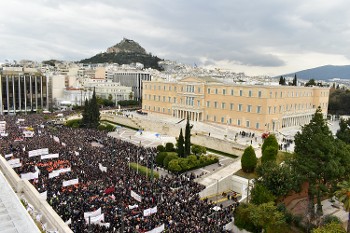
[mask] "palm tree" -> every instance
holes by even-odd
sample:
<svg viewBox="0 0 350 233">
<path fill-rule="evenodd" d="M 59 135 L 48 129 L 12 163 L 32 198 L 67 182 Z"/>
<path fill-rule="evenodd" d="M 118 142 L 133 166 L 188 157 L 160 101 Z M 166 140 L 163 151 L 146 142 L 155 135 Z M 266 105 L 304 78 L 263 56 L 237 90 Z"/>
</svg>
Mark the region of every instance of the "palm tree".
<svg viewBox="0 0 350 233">
<path fill-rule="evenodd" d="M 339 183 L 338 183 L 337 187 L 340 189 L 338 190 L 334 193 L 338 200 L 343 203 L 343 206 L 346 211 L 348 211 L 348 217 L 347 232 L 349 233 L 350 231 L 350 181 L 343 181 Z"/>
</svg>

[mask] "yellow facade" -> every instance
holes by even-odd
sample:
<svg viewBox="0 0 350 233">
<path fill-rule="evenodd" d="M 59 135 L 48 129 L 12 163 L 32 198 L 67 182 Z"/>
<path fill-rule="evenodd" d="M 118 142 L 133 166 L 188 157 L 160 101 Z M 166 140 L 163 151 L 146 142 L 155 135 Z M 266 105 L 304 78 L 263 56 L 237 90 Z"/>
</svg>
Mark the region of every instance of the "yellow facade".
<svg viewBox="0 0 350 233">
<path fill-rule="evenodd" d="M 322 107 L 322 112 L 326 117 L 329 97 L 329 88 L 315 87 L 283 86 L 279 86 L 232 84 L 225 83 L 209 78 L 202 78 L 190 77 L 177 82 L 151 81 L 143 81 L 143 90 L 142 107 L 144 112 L 153 112 L 167 115 L 183 119 L 189 116 L 191 121 L 196 121 L 217 123 L 241 128 L 262 131 L 276 131 L 285 128 L 302 125 L 309 123 L 318 106 Z"/>
</svg>

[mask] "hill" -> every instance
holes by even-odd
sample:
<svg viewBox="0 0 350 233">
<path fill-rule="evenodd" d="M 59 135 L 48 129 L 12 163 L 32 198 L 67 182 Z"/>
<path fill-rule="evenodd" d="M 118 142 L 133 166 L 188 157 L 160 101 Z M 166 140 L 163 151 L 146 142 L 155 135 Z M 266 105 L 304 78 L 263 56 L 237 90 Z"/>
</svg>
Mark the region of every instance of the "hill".
<svg viewBox="0 0 350 233">
<path fill-rule="evenodd" d="M 159 70 L 163 70 L 158 64 L 158 62 L 164 60 L 157 57 L 147 53 L 145 49 L 136 42 L 132 40 L 124 38 L 123 40 L 112 47 L 108 48 L 106 52 L 98 54 L 90 58 L 84 59 L 79 62 L 82 63 L 116 63 L 121 64 L 142 63 L 145 68 L 151 68 Z"/>
<path fill-rule="evenodd" d="M 294 76 L 294 74 L 296 74 L 298 79 L 311 80 L 309 79 L 322 80 L 326 81 L 334 78 L 345 79 L 350 79 L 350 65 L 338 66 L 328 65 L 324 65 L 326 66 L 322 66 L 314 68 L 301 71 L 298 71 L 294 73 L 287 74 L 283 74 L 282 76 Z M 281 75 L 280 75 L 276 77 L 280 77 Z"/>
</svg>

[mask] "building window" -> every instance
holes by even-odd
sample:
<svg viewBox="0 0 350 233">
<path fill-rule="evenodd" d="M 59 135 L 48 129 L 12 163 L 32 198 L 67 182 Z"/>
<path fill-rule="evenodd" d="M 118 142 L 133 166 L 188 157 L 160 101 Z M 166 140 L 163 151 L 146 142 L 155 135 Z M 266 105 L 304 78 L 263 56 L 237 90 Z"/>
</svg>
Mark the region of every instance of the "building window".
<svg viewBox="0 0 350 233">
<path fill-rule="evenodd" d="M 161 90 L 161 86 L 158 86 L 158 90 Z"/>
<path fill-rule="evenodd" d="M 241 97 L 242 95 L 243 97 L 243 90 L 241 90 L 239 92 Z"/>
<path fill-rule="evenodd" d="M 247 105 L 247 112 L 251 112 L 252 106 L 253 105 Z"/>
<path fill-rule="evenodd" d="M 198 88 L 198 93 L 202 92 L 201 91 L 201 88 L 199 86 Z"/>
<path fill-rule="evenodd" d="M 235 95 L 234 94 L 234 90 L 232 88 L 231 90 L 231 96 Z"/>
<path fill-rule="evenodd" d="M 165 113 L 165 108 L 162 108 L 162 112 Z"/>
<path fill-rule="evenodd" d="M 221 105 L 222 109 L 224 109 L 226 108 L 226 105 L 223 101 L 222 103 L 222 107 Z"/>
<path fill-rule="evenodd" d="M 224 117 L 221 117 L 221 123 L 225 123 L 225 121 Z"/>
<path fill-rule="evenodd" d="M 153 99 L 155 102 L 156 98 L 156 95 L 153 95 Z"/>
<path fill-rule="evenodd" d="M 165 96 L 163 96 L 163 102 L 165 102 Z"/>
<path fill-rule="evenodd" d="M 177 98 L 175 96 L 173 100 L 174 100 L 174 103 L 177 103 Z"/>
<path fill-rule="evenodd" d="M 209 121 L 209 115 L 206 115 L 206 120 Z"/>
<path fill-rule="evenodd" d="M 215 100 L 214 104 L 214 108 L 217 108 L 218 106 L 218 104 Z"/>
<path fill-rule="evenodd" d="M 210 94 L 210 88 L 207 89 L 207 94 Z"/>
<path fill-rule="evenodd" d="M 174 90 L 175 91 L 177 91 L 177 87 L 175 85 Z"/>
<path fill-rule="evenodd" d="M 261 114 L 261 106 L 257 106 L 256 112 L 259 114 L 260 112 Z"/>
<path fill-rule="evenodd" d="M 226 95 L 226 89 L 223 89 L 223 95 Z"/>
<path fill-rule="evenodd" d="M 193 106 L 194 104 L 194 97 L 186 97 L 186 105 Z"/>
<path fill-rule="evenodd" d="M 170 104 L 171 100 L 171 97 L 168 97 L 168 101 Z"/>
<path fill-rule="evenodd" d="M 261 98 L 262 96 L 262 92 L 260 91 L 258 91 L 258 97 Z"/>
<path fill-rule="evenodd" d="M 166 90 L 166 86 L 164 84 L 163 88 L 164 92 Z"/>
<path fill-rule="evenodd" d="M 169 89 L 169 90 L 170 92 L 172 88 L 171 87 L 170 85 L 168 89 Z"/>
<path fill-rule="evenodd" d="M 253 91 L 249 90 L 249 97 L 252 97 L 252 92 Z"/>
<path fill-rule="evenodd" d="M 158 96 L 158 101 L 160 101 L 160 96 Z"/>
<path fill-rule="evenodd" d="M 197 106 L 200 107 L 200 100 L 197 100 Z"/>
<path fill-rule="evenodd" d="M 239 119 L 237 119 L 237 125 L 240 126 L 241 124 L 241 120 Z"/>
<path fill-rule="evenodd" d="M 216 87 L 215 92 L 215 94 L 218 94 L 218 89 Z"/>
<path fill-rule="evenodd" d="M 207 106 L 209 109 L 210 105 L 210 101 L 207 101 L 206 107 Z"/>
<path fill-rule="evenodd" d="M 186 88 L 186 92 L 194 93 L 194 85 L 187 85 Z"/>
<path fill-rule="evenodd" d="M 256 124 L 256 129 L 260 129 L 258 128 L 260 127 L 258 121 Z"/>
<path fill-rule="evenodd" d="M 230 103 L 230 110 L 234 110 L 234 104 L 232 103 Z"/>
<path fill-rule="evenodd" d="M 171 113 L 169 107 L 168 110 L 168 114 L 170 114 Z"/>
<path fill-rule="evenodd" d="M 214 116 L 213 121 L 216 122 L 216 116 Z"/>
<path fill-rule="evenodd" d="M 247 119 L 246 123 L 246 127 L 249 128 L 250 127 L 250 123 Z"/>
<path fill-rule="evenodd" d="M 242 109 L 243 105 L 241 104 L 239 104 L 238 107 L 238 111 L 242 111 Z"/>
<path fill-rule="evenodd" d="M 269 106 L 268 109 L 268 114 L 271 114 L 271 106 Z"/>
<path fill-rule="evenodd" d="M 230 119 L 232 118 L 228 119 L 228 124 L 230 124 L 231 126 L 232 122 L 232 119 Z"/>
</svg>

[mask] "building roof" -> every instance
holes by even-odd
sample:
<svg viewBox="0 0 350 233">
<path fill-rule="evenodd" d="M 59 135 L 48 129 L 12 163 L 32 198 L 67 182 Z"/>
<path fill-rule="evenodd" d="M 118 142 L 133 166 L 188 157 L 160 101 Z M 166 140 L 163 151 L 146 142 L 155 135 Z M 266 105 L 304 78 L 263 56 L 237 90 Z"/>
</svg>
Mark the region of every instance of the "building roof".
<svg viewBox="0 0 350 233">
<path fill-rule="evenodd" d="M 30 216 L 27 212 L 17 196 L 9 184 L 1 171 L 0 172 L 0 188 L 1 186 L 0 193 L 0 233 L 4 232 L 5 233 L 41 233 Z"/>
</svg>

